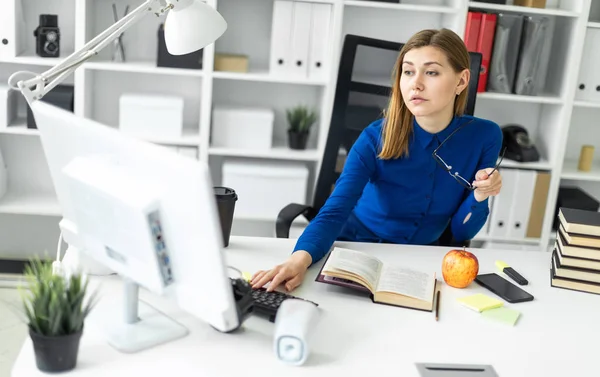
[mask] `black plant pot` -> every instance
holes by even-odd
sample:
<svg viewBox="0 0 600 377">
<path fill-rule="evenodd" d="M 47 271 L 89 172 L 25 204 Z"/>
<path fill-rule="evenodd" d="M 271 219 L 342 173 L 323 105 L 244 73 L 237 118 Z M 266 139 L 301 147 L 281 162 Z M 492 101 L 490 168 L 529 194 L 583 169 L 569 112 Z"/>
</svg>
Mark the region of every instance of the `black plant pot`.
<svg viewBox="0 0 600 377">
<path fill-rule="evenodd" d="M 300 132 L 288 131 L 288 139 L 289 147 L 292 149 L 298 150 L 302 150 L 306 149 L 307 142 L 309 134 L 308 132 Z"/>
<path fill-rule="evenodd" d="M 41 335 L 30 329 L 29 333 L 33 343 L 37 368 L 44 372 L 59 372 L 68 371 L 74 369 L 77 362 L 80 340 L 83 330 L 69 335 L 54 337 Z"/>
</svg>

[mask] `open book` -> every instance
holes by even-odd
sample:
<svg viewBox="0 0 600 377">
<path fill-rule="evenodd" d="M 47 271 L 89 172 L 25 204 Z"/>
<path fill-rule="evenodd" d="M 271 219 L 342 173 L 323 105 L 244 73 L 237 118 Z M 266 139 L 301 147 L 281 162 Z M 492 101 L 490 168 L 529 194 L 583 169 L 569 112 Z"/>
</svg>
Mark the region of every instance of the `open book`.
<svg viewBox="0 0 600 377">
<path fill-rule="evenodd" d="M 405 267 L 388 265 L 375 257 L 363 252 L 336 247 L 332 250 L 315 281 L 356 289 L 370 293 L 373 302 L 429 311 L 433 311 L 436 286 L 436 278 L 435 273 L 430 274 Z"/>
</svg>

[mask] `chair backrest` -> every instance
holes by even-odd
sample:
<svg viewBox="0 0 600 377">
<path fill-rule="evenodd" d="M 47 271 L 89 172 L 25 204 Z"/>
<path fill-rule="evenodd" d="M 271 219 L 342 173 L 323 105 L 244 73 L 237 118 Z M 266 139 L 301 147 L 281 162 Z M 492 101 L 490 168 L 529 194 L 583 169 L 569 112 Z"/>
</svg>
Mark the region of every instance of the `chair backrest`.
<svg viewBox="0 0 600 377">
<path fill-rule="evenodd" d="M 402 47 L 402 43 L 387 41 L 349 34 L 345 36 L 340 61 L 336 89 L 327 141 L 319 174 L 313 202 L 313 209 L 317 214 L 331 193 L 335 183 L 339 177 L 344 159 L 343 152 L 349 151 L 352 145 L 364 128 L 374 121 L 382 117 L 384 107 L 387 103 L 391 89 L 391 75 L 393 66 Z M 478 82 L 481 64 L 481 53 L 470 53 L 470 67 L 471 77 L 468 90 L 468 99 L 465 113 L 470 115 L 474 113 Z M 366 80 L 362 77 L 378 77 L 377 72 L 373 72 L 373 67 L 379 68 L 378 73 L 385 75 L 384 79 Z M 361 64 L 361 57 L 369 58 Z M 369 54 L 357 54 L 360 50 Z M 381 59 L 377 59 L 377 55 L 381 55 Z"/>
</svg>

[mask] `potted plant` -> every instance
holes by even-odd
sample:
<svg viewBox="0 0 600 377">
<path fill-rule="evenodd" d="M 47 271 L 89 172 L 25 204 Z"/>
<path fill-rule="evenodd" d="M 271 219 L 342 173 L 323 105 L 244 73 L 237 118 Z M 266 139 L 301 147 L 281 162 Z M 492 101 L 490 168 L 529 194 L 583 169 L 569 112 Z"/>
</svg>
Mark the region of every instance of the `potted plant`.
<svg viewBox="0 0 600 377">
<path fill-rule="evenodd" d="M 25 268 L 26 287 L 21 287 L 23 308 L 34 350 L 37 368 L 45 372 L 59 372 L 71 370 L 76 366 L 80 340 L 83 330 L 85 319 L 93 307 L 95 294 L 91 295 L 85 303 L 88 281 L 79 273 L 64 274 L 54 273 L 50 262 L 33 259 Z"/>
<path fill-rule="evenodd" d="M 310 130 L 317 119 L 317 115 L 315 111 L 310 110 L 305 106 L 298 106 L 287 110 L 287 119 L 289 124 L 288 135 L 288 141 L 290 149 L 305 149 L 307 142 Z"/>
</svg>

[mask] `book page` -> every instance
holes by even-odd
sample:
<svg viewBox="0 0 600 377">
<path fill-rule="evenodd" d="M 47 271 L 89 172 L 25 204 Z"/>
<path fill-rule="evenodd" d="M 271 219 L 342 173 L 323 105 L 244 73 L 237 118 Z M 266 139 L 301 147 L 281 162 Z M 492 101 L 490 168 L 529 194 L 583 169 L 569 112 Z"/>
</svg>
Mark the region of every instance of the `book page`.
<svg viewBox="0 0 600 377">
<path fill-rule="evenodd" d="M 383 291 L 395 293 L 411 297 L 425 301 L 430 301 L 433 296 L 433 291 L 435 287 L 435 275 L 403 267 L 391 266 L 383 266 L 377 288 L 378 293 Z"/>
<path fill-rule="evenodd" d="M 366 253 L 348 249 L 340 248 L 334 248 L 332 254 L 327 263 L 324 270 L 336 269 L 346 271 L 360 276 L 368 282 L 372 288 L 377 286 L 378 277 L 382 266 L 382 264 L 380 260 Z"/>
</svg>

